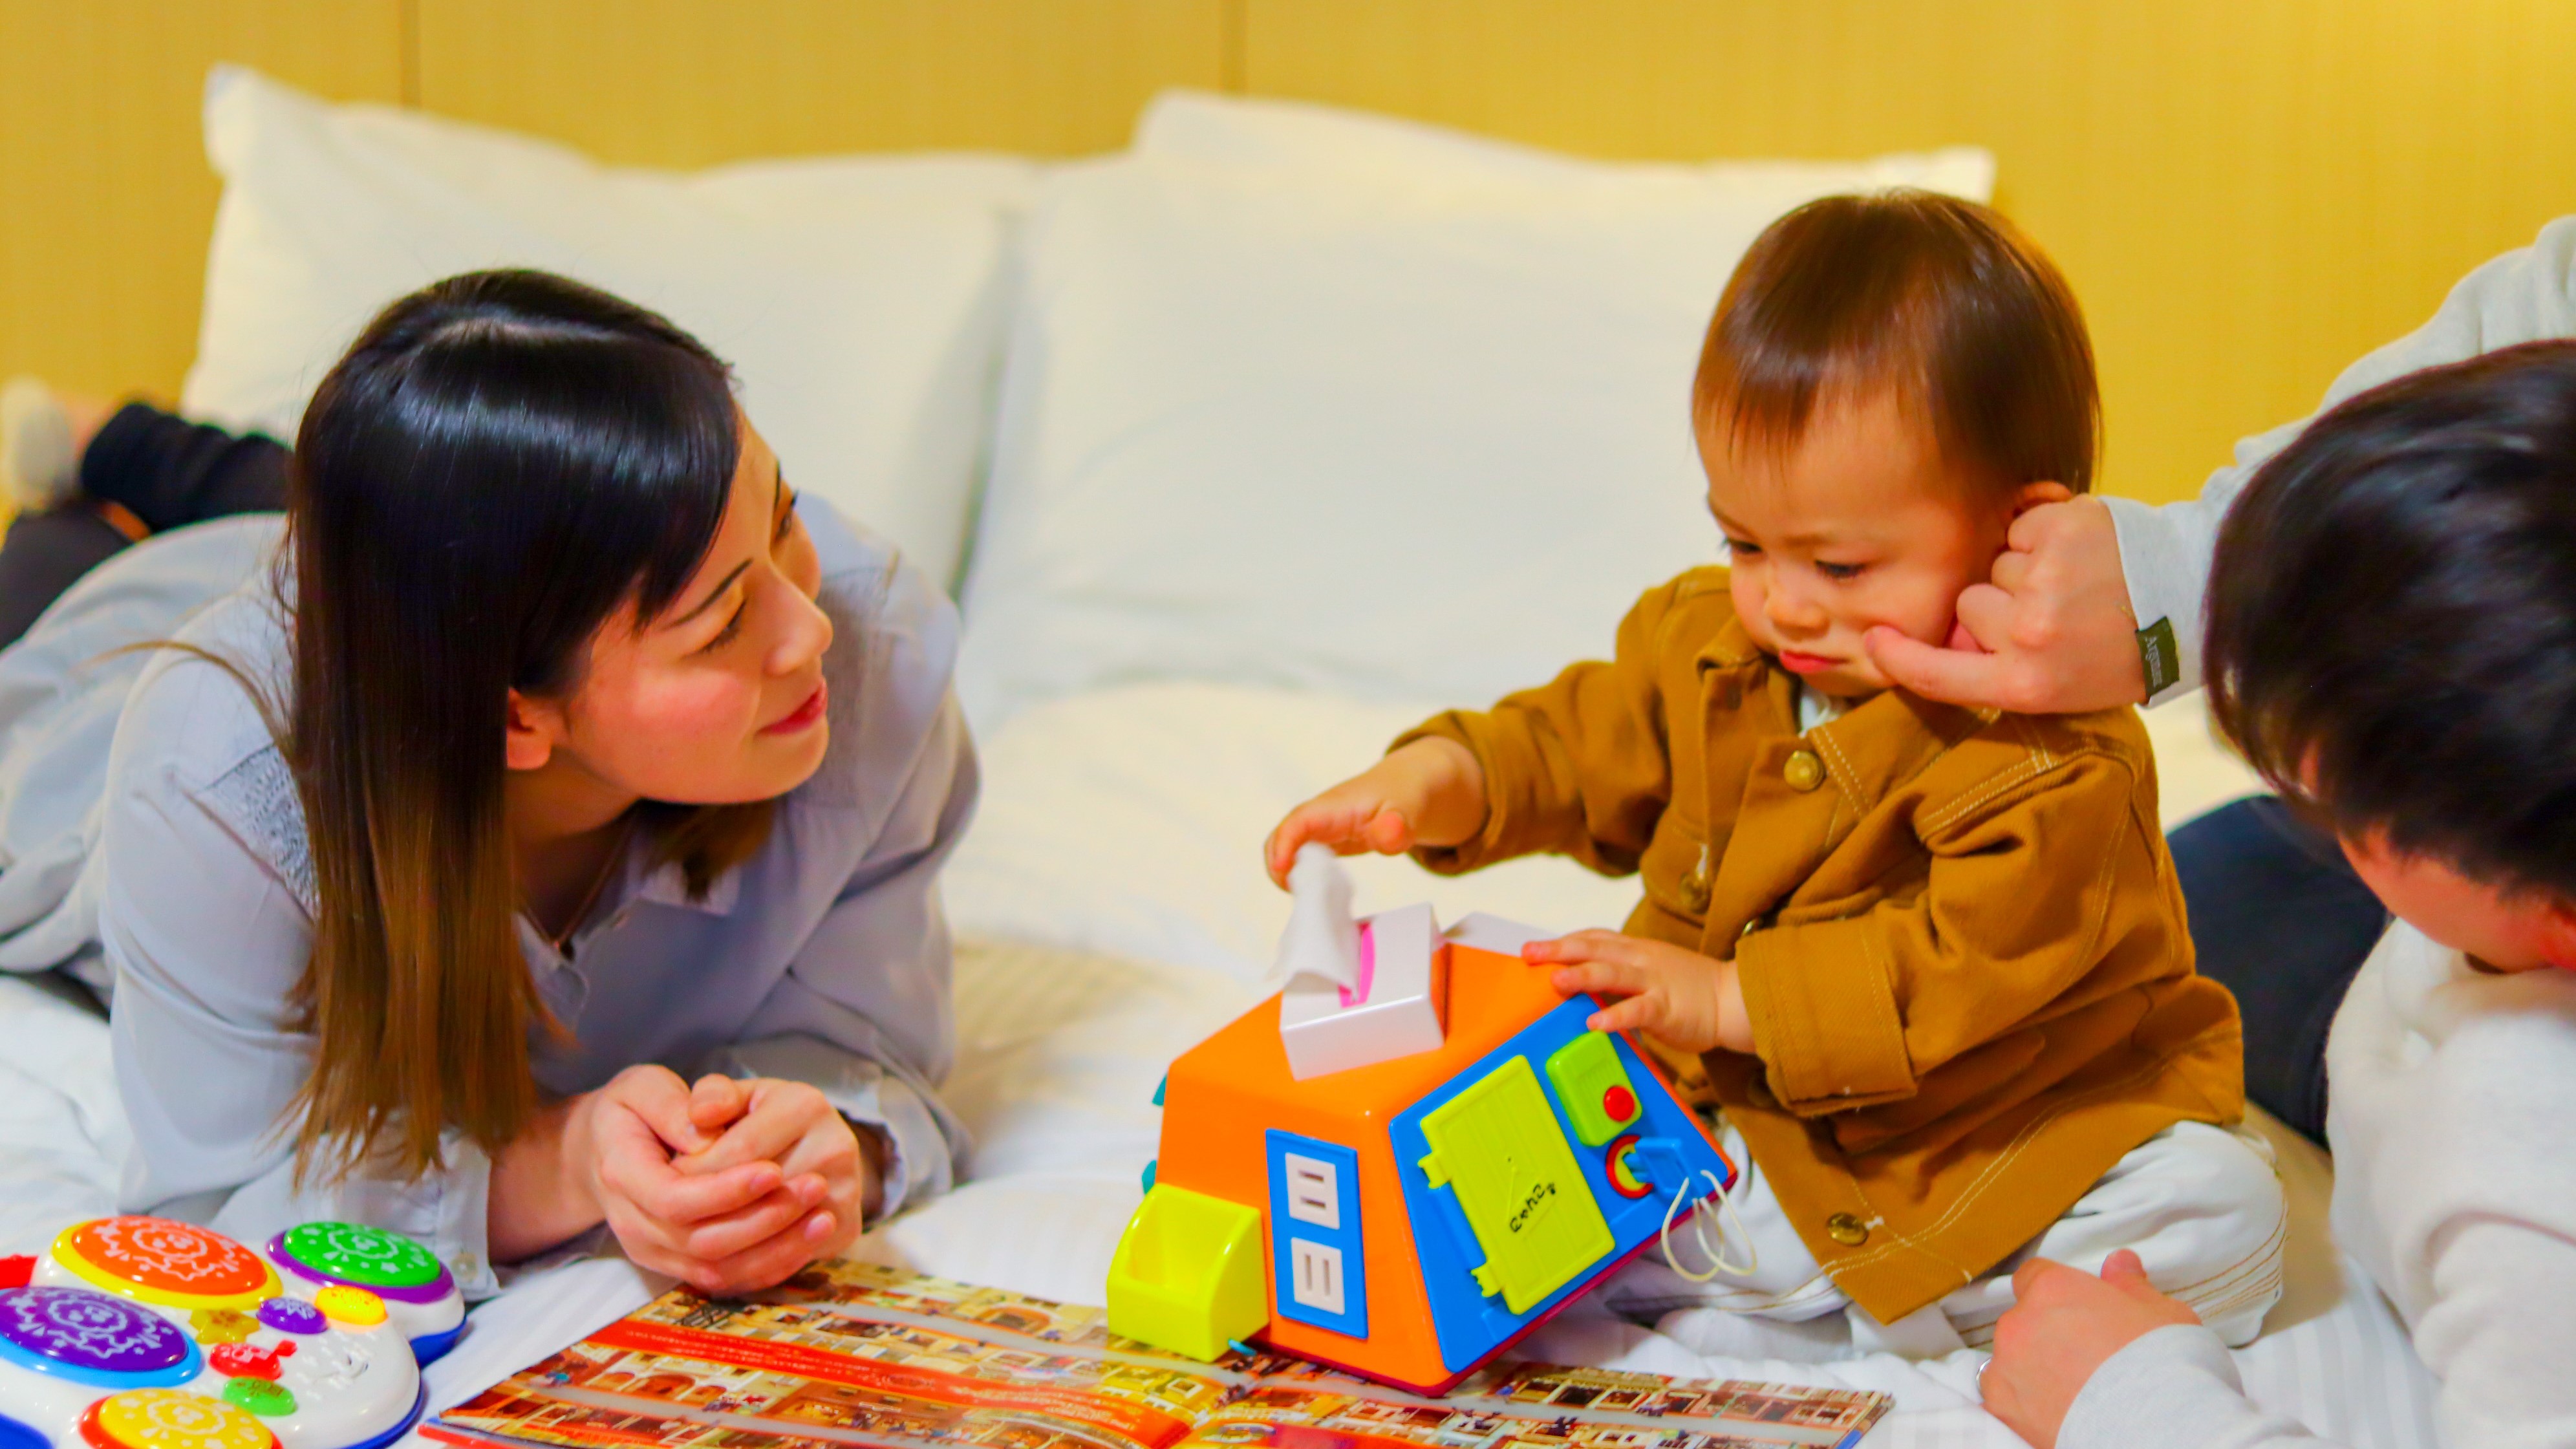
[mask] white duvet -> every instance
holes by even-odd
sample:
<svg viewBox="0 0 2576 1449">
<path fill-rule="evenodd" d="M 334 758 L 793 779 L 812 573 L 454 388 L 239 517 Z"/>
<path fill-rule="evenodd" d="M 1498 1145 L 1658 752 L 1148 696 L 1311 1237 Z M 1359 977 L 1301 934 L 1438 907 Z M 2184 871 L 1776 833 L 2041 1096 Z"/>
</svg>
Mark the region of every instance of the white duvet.
<svg viewBox="0 0 2576 1449">
<path fill-rule="evenodd" d="M 960 1065 L 946 1092 L 978 1139 L 968 1180 L 955 1193 L 871 1233 L 862 1251 L 939 1274 L 1072 1301 L 1098 1302 L 1109 1258 L 1158 1137 L 1152 1090 L 1168 1060 L 1253 1002 L 1287 904 L 1259 871 L 1258 842 L 1284 807 L 1365 762 L 1424 708 L 1228 687 L 1159 684 L 1079 695 L 1019 715 L 986 742 L 987 803 L 947 876 L 947 903 L 959 932 Z M 2331 1170 L 2320 1152 L 2275 1128 L 2294 1219 L 2288 1291 L 2262 1339 L 2238 1355 L 2255 1397 L 2353 1445 L 2397 1449 L 2431 1444 L 2428 1385 L 2387 1305 L 2332 1248 L 2324 1220 Z M 35 1249 L 62 1223 L 109 1209 L 126 1136 L 108 1068 L 104 1023 L 25 980 L 0 978 L 0 1252 Z M 1890 1391 L 1899 1409 L 1866 1440 L 1870 1446 L 2009 1446 L 2018 1442 L 1974 1405 L 1974 1355 L 1920 1365 L 1887 1358 L 1801 1364 L 1794 1337 L 1761 1345 L 1781 1357 L 1709 1358 L 1648 1329 L 1576 1312 L 1546 1329 L 1531 1354 L 1675 1373 L 1827 1382 Z M 639 1303 L 660 1285 L 620 1261 L 593 1261 L 530 1276 L 478 1310 L 466 1341 L 430 1374 L 435 1401 L 450 1404 Z M 1617 924 L 1633 902 L 1633 888 L 1554 861 L 1521 862 L 1458 880 L 1437 880 L 1398 860 L 1356 864 L 1363 909 L 1429 899 L 1445 920 L 1478 908 L 1552 927 Z M 2168 825 L 2245 791 L 2251 782 L 2208 741 L 2193 704 L 2153 714 Z"/>
</svg>

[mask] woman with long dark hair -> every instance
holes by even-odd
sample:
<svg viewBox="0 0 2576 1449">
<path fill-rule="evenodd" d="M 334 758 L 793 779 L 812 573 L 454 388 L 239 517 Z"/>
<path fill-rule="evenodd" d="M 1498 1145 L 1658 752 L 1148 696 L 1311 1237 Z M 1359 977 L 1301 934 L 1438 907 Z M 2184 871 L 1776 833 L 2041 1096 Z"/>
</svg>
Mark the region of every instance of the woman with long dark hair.
<svg viewBox="0 0 2576 1449">
<path fill-rule="evenodd" d="M 950 1059 L 949 948 L 934 881 L 976 798 L 974 753 L 948 683 L 957 623 L 946 598 L 888 546 L 793 492 L 711 352 L 655 314 L 547 274 L 496 271 L 441 281 L 388 307 L 319 386 L 295 440 L 283 548 L 271 517 L 193 527 L 116 556 L 0 657 L 0 777 L 95 781 L 84 850 L 55 851 L 52 950 L 104 963 L 118 1078 L 135 1137 L 121 1204 L 260 1237 L 307 1217 L 363 1219 L 425 1238 L 473 1292 L 508 1264 L 606 1225 L 636 1260 L 714 1290 L 766 1285 L 847 1244 L 868 1219 L 946 1187 L 961 1135 L 932 1088 Z M 153 621 L 178 632 L 139 670 L 69 657 Z M 117 705 L 114 751 L 60 725 L 61 699 Z M 264 558 L 249 582 L 180 623 L 191 588 Z M 42 887 L 0 868 L 0 910 Z M 9 710 L 56 678 L 52 708 Z"/>
</svg>

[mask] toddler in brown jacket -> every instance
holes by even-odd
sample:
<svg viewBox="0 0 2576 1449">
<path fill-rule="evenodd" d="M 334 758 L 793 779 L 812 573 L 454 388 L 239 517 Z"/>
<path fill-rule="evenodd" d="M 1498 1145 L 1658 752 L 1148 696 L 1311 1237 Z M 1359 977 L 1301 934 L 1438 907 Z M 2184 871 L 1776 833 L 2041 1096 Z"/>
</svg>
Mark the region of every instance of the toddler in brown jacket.
<svg viewBox="0 0 2576 1449">
<path fill-rule="evenodd" d="M 1643 879 L 1644 898 L 1621 932 L 1589 931 L 1527 947 L 1565 990 L 1615 998 L 1593 1025 L 1633 1031 L 1703 1066 L 1731 1154 L 1751 1165 L 1730 1197 L 1733 1272 L 1676 1249 L 1624 1271 L 1607 1298 L 1700 1344 L 1723 1343 L 1711 1311 L 1798 1321 L 1845 1313 L 1855 1347 L 1930 1355 L 1985 1344 L 2011 1299 L 2011 1270 L 2034 1255 L 2093 1269 L 2122 1247 L 2232 1342 L 2249 1341 L 2278 1293 L 2285 1210 L 2266 1147 L 2244 1132 L 2238 1015 L 2225 988 L 2196 974 L 2143 726 L 2132 709 L 2057 718 L 1967 711 L 1891 688 L 1863 646 L 1872 629 L 1946 642 L 1993 572 L 2015 566 L 2010 530 L 2020 512 L 2088 489 L 2098 450 L 2098 400 L 2090 348 L 2073 296 L 2045 257 L 1987 208 L 1921 192 L 1820 200 L 1781 219 L 1753 245 L 1716 307 L 1693 392 L 1709 504 L 1730 558 L 1650 590 L 1621 624 L 1613 659 L 1582 663 L 1483 712 L 1450 712 L 1406 734 L 1374 768 L 1294 809 L 1267 846 L 1275 877 L 1305 841 L 1415 856 L 1444 873 L 1544 850 Z"/>
</svg>

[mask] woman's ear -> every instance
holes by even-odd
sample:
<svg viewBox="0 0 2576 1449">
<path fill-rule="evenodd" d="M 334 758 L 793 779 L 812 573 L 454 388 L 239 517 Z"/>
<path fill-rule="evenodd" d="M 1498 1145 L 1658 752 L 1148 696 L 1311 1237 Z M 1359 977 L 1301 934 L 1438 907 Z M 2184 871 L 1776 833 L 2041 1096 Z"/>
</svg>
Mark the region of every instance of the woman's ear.
<svg viewBox="0 0 2576 1449">
<path fill-rule="evenodd" d="M 505 730 L 505 764 L 508 769 L 524 771 L 541 768 L 549 762 L 554 749 L 563 740 L 565 722 L 559 708 L 550 702 L 531 698 L 514 689 L 507 694 Z"/>
<path fill-rule="evenodd" d="M 2012 496 L 2011 514 L 2016 519 L 2030 510 L 2048 504 L 2071 502 L 2076 495 L 2061 483 L 2044 481 L 2025 484 Z"/>
</svg>

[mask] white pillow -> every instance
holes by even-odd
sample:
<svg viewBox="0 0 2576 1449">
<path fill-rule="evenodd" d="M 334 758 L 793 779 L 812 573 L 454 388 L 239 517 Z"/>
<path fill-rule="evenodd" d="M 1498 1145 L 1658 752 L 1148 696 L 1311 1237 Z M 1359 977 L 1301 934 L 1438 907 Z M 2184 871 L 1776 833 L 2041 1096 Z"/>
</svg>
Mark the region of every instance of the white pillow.
<svg viewBox="0 0 2576 1449">
<path fill-rule="evenodd" d="M 498 265 L 558 270 L 664 312 L 737 367 L 747 412 L 776 448 L 791 478 L 897 542 L 936 578 L 950 578 L 962 555 L 1002 334 L 1009 241 L 1039 172 L 1032 164 L 1000 157 L 926 156 L 749 163 L 693 175 L 604 168 L 559 145 L 378 106 L 326 104 L 243 69 L 218 66 L 207 83 L 207 153 L 225 183 L 210 256 L 199 353 L 182 401 L 187 411 L 290 438 L 311 390 L 369 317 L 394 298 L 440 276 Z"/>
<path fill-rule="evenodd" d="M 1369 173 L 1414 183 L 1475 175 L 1566 182 L 1605 177 L 1664 177 L 1740 190 L 1774 178 L 1804 199 L 1833 192 L 1910 184 L 1985 201 L 1992 192 L 1996 164 L 1990 152 L 1970 146 L 1849 163 L 1764 159 L 1699 162 L 1601 162 L 1405 119 L 1306 102 L 1175 89 L 1159 93 L 1141 117 L 1132 144 L 1136 152 L 1189 158 L 1237 166 L 1294 166 Z"/>
<path fill-rule="evenodd" d="M 1188 677 L 1477 703 L 1609 649 L 1617 617 L 1644 588 L 1717 554 L 1688 425 L 1688 390 L 1706 317 L 1743 247 L 1781 211 L 1830 192 L 1916 183 L 1981 198 L 1991 189 L 1992 159 L 1976 151 L 1838 165 L 1597 165 L 1326 112 L 1319 140 L 1296 131 L 1301 109 L 1178 99 L 1150 112 L 1136 154 L 1052 172 L 1027 235 L 1027 282 L 1010 345 L 994 464 L 967 588 L 960 682 L 971 715 L 988 728 L 1034 702 L 1109 683 Z"/>
</svg>

